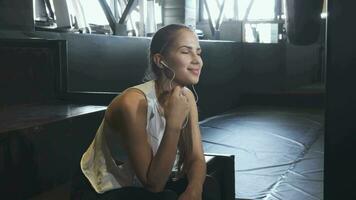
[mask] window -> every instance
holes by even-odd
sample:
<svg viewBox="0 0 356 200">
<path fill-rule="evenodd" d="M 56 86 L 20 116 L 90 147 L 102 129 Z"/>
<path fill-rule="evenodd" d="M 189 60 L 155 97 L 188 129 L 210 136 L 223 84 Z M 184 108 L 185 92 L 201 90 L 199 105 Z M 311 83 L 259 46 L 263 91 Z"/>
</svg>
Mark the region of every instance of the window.
<svg viewBox="0 0 356 200">
<path fill-rule="evenodd" d="M 278 43 L 278 24 L 274 23 L 245 23 L 244 31 L 245 30 L 244 42 L 255 43 Z"/>
<path fill-rule="evenodd" d="M 275 17 L 275 0 L 254 0 L 254 1 L 251 6 L 251 9 L 247 17 L 247 20 L 273 20 Z"/>
<path fill-rule="evenodd" d="M 218 0 L 212 1 L 206 0 L 203 0 L 201 13 L 203 13 L 201 19 L 204 21 L 210 21 L 211 30 L 215 30 L 215 32 L 220 32 L 219 28 L 219 23 L 227 23 L 227 21 L 234 21 L 239 22 L 241 31 L 241 41 L 246 42 L 269 43 L 277 43 L 280 37 L 279 33 L 283 27 L 279 25 L 284 23 L 283 19 L 279 17 L 282 14 L 281 5 L 275 5 L 282 1 L 274 0 Z M 222 12 L 222 18 L 218 24 L 217 20 L 219 19 L 220 12 Z M 220 38 L 212 37 L 215 39 L 223 39 L 225 38 Z M 209 13 L 211 18 L 209 20 Z M 235 33 L 239 35 L 239 32 Z"/>
<path fill-rule="evenodd" d="M 49 21 L 54 29 L 65 29 L 72 32 L 87 33 L 124 35 L 133 36 L 151 36 L 156 30 L 162 26 L 162 8 L 161 4 L 165 1 L 157 0 L 65 0 L 61 1 L 47 0 L 33 0 L 39 4 L 35 6 L 36 11 L 35 18 L 37 26 L 48 27 Z M 197 10 L 199 19 L 195 28 L 203 36 L 199 38 L 210 39 L 233 40 L 243 42 L 270 43 L 276 43 L 283 38 L 283 27 L 285 19 L 284 14 L 284 4 L 285 0 L 190 0 L 188 4 L 200 5 Z M 193 10 L 191 14 L 193 23 L 196 21 Z"/>
<path fill-rule="evenodd" d="M 109 25 L 104 12 L 101 8 L 101 6 L 98 0 L 79 0 L 81 5 L 82 5 L 84 13 L 86 20 L 89 24 L 104 25 Z"/>
<path fill-rule="evenodd" d="M 90 27 L 90 33 L 105 34 L 111 34 L 112 32 L 111 27 L 110 29 L 109 23 L 101 6 L 98 0 L 79 0 L 79 6 L 78 6 L 80 10 L 75 10 L 77 9 L 72 8 L 74 15 L 80 15 L 81 12 L 82 13 L 81 15 L 83 22 L 84 20 L 86 25 Z M 69 5 L 71 5 L 70 2 Z M 69 2 L 71 1 L 66 1 Z"/>
<path fill-rule="evenodd" d="M 162 23 L 160 8 L 161 10 L 161 6 L 153 1 L 140 1 L 118 0 L 106 0 L 107 4 L 110 8 L 111 13 L 114 18 L 115 22 L 115 29 L 119 27 L 118 24 L 122 22 L 121 30 L 116 30 L 120 35 L 137 36 L 146 36 L 153 33 L 157 30 L 157 24 Z M 93 26 L 98 26 L 109 27 L 109 24 L 98 0 L 80 0 L 82 5 L 85 5 L 84 11 L 87 17 L 87 21 Z M 120 21 L 125 12 L 127 13 L 124 21 Z"/>
<path fill-rule="evenodd" d="M 225 2 L 223 14 L 223 19 L 236 19 L 236 14 L 237 12 L 235 10 L 237 2 L 236 0 L 225 0 Z M 221 7 L 224 2 L 224 0 L 217 0 L 211 1 L 207 0 L 208 7 L 212 18 L 214 22 L 217 20 L 221 9 Z M 205 6 L 205 4 L 203 4 L 204 6 L 202 18 L 204 20 L 208 20 L 208 15 L 207 10 Z"/>
<path fill-rule="evenodd" d="M 275 21 L 276 17 L 275 8 L 275 0 L 253 0 L 255 1 L 250 1 L 251 5 L 249 12 L 246 16 L 246 21 L 244 25 L 244 42 L 268 43 L 278 43 L 278 22 Z"/>
<path fill-rule="evenodd" d="M 60 31 L 64 29 L 67 31 L 82 33 L 111 34 L 115 34 L 133 36 L 147 36 L 154 33 L 159 28 L 162 23 L 161 10 L 161 1 L 148 0 L 107 0 L 103 1 L 99 0 L 68 0 L 58 1 L 50 0 L 46 1 L 40 0 L 34 0 L 34 6 L 35 10 L 34 17 L 37 29 Z"/>
</svg>

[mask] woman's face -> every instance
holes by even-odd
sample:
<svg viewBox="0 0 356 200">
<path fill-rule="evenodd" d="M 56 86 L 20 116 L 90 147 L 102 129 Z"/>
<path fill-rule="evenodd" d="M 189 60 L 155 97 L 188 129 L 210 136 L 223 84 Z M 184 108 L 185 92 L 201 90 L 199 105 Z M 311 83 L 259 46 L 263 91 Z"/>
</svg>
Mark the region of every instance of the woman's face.
<svg viewBox="0 0 356 200">
<path fill-rule="evenodd" d="M 183 86 L 197 84 L 199 80 L 199 78 L 203 64 L 200 54 L 201 54 L 201 50 L 198 39 L 194 33 L 188 30 L 183 29 L 178 32 L 174 43 L 170 46 L 166 56 L 164 57 L 163 61 L 171 68 L 175 71 L 175 77 L 174 82 L 178 84 Z"/>
</svg>

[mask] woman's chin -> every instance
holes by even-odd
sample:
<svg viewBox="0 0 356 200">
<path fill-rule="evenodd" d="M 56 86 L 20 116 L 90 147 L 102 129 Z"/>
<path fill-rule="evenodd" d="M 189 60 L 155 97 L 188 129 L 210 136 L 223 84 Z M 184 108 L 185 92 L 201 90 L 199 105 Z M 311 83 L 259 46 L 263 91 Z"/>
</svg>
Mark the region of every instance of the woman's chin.
<svg viewBox="0 0 356 200">
<path fill-rule="evenodd" d="M 195 81 L 190 85 L 194 85 L 198 84 L 199 80 L 197 80 Z"/>
<path fill-rule="evenodd" d="M 191 85 L 194 85 L 198 83 L 199 81 L 199 77 L 195 77 L 197 78 L 192 79 L 192 81 Z"/>
<path fill-rule="evenodd" d="M 194 85 L 198 83 L 199 81 L 199 79 L 195 80 L 192 80 L 186 81 L 184 85 L 187 86 Z"/>
<path fill-rule="evenodd" d="M 195 78 L 191 78 L 180 81 L 177 81 L 178 84 L 182 86 L 188 86 L 197 84 L 199 81 L 199 77 L 193 77 Z"/>
</svg>

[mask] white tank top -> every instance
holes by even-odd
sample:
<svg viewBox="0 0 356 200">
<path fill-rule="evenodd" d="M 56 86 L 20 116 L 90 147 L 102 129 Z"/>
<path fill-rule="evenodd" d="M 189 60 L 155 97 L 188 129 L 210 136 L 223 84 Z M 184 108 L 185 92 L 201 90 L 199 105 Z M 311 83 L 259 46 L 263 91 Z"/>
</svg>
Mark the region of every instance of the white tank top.
<svg viewBox="0 0 356 200">
<path fill-rule="evenodd" d="M 122 149 L 120 144 L 121 140 L 118 133 L 114 132 L 104 119 L 103 119 L 97 131 L 94 139 L 91 144 L 83 155 L 80 163 L 83 174 L 85 175 L 97 193 L 103 193 L 110 190 L 120 188 L 126 186 L 142 186 L 142 185 L 136 176 L 127 158 L 126 152 Z M 165 130 L 166 120 L 159 112 L 159 106 L 155 90 L 155 81 L 154 80 L 132 87 L 142 91 L 146 98 L 147 102 L 147 123 L 146 130 L 153 154 L 154 156 L 156 154 Z M 177 153 L 173 171 L 176 168 L 178 157 Z M 123 164 L 117 165 L 114 160 L 123 161 Z"/>
</svg>

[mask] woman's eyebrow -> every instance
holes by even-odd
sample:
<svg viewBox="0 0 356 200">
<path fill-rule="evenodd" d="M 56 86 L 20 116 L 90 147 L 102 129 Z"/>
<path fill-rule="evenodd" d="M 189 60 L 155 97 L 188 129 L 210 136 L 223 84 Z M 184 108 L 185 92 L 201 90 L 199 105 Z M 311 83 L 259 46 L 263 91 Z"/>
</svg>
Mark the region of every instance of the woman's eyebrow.
<svg viewBox="0 0 356 200">
<path fill-rule="evenodd" d="M 187 48 L 191 50 L 194 48 L 191 46 L 185 45 L 181 45 L 183 46 L 179 46 L 178 49 L 183 48 Z M 202 49 L 199 47 L 195 50 L 199 50 L 198 51 Z"/>
</svg>

